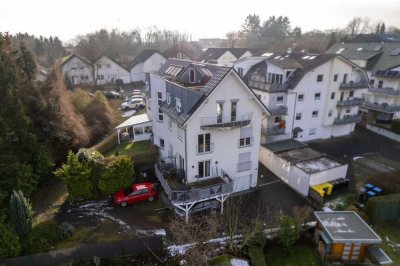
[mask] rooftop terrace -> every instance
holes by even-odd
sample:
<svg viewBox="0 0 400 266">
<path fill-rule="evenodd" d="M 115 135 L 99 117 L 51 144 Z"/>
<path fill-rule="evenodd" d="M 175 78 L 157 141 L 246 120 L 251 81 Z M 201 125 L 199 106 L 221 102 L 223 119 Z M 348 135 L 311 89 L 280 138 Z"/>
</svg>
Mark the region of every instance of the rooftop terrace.
<svg viewBox="0 0 400 266">
<path fill-rule="evenodd" d="M 342 166 L 342 164 L 328 157 L 325 156 L 314 160 L 309 160 L 297 163 L 296 166 L 297 167 L 305 172 L 310 174 L 324 171 L 341 166 Z"/>
</svg>

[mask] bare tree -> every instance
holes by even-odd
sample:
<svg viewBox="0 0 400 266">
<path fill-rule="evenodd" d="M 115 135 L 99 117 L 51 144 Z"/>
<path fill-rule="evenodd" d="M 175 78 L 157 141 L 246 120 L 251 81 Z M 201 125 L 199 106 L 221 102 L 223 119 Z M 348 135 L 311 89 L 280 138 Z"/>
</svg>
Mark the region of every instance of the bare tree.
<svg viewBox="0 0 400 266">
<path fill-rule="evenodd" d="M 231 48 L 235 48 L 236 47 L 239 40 L 239 33 L 234 31 L 233 31 L 226 33 L 226 39 L 227 45 L 225 45 Z"/>
</svg>

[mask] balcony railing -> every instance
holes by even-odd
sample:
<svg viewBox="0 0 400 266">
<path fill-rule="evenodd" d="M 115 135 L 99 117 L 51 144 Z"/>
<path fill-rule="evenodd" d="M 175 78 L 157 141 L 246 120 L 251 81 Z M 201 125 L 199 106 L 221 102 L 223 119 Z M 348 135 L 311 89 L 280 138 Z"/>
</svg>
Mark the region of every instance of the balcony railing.
<svg viewBox="0 0 400 266">
<path fill-rule="evenodd" d="M 351 81 L 348 83 L 341 83 L 339 89 L 343 90 L 352 89 L 360 89 L 369 88 L 369 86 L 368 82 L 364 81 L 354 82 L 355 81 Z"/>
<path fill-rule="evenodd" d="M 364 100 L 360 98 L 352 98 L 354 99 L 340 100 L 337 103 L 337 107 L 346 107 L 355 106 L 359 106 L 363 104 Z"/>
<path fill-rule="evenodd" d="M 288 108 L 285 106 L 278 106 L 274 108 L 269 108 L 269 110 L 272 116 L 278 116 L 287 115 L 288 111 Z"/>
<path fill-rule="evenodd" d="M 369 90 L 369 92 L 373 93 L 389 95 L 400 95 L 400 91 L 398 90 L 394 90 L 394 88 L 390 87 L 381 88 L 375 87 L 371 87 Z"/>
<path fill-rule="evenodd" d="M 252 78 L 250 79 L 249 80 L 249 87 L 253 89 L 261 90 L 272 93 L 285 92 L 288 90 L 288 86 L 285 84 L 272 83 L 272 85 L 270 82 L 266 81 L 262 78 L 258 80 L 256 78 Z"/>
<path fill-rule="evenodd" d="M 334 119 L 334 124 L 339 125 L 341 125 L 351 123 L 357 123 L 361 121 L 361 115 L 344 115 L 342 118 L 338 117 Z"/>
<path fill-rule="evenodd" d="M 241 162 L 237 164 L 237 172 L 241 172 L 245 171 L 250 170 L 252 165 L 252 161 L 247 161 L 245 162 Z"/>
<path fill-rule="evenodd" d="M 214 151 L 214 143 L 209 143 L 211 144 L 200 145 L 196 145 L 196 149 L 197 155 L 199 155 L 211 153 Z"/>
<path fill-rule="evenodd" d="M 156 163 L 155 168 L 156 175 L 162 186 L 167 196 L 172 203 L 178 204 L 182 204 L 200 201 L 215 198 L 218 196 L 231 193 L 233 190 L 233 180 L 226 172 L 221 169 L 216 177 L 202 181 L 192 183 L 183 185 L 176 187 L 174 183 L 173 176 L 168 175 L 168 172 L 162 171 L 162 167 Z"/>
<path fill-rule="evenodd" d="M 366 102 L 363 104 L 363 108 L 364 107 L 367 109 L 384 112 L 387 113 L 394 113 L 398 111 L 400 111 L 400 106 L 384 104 L 380 104 L 374 103 Z"/>
<path fill-rule="evenodd" d="M 252 113 L 248 114 L 234 117 L 228 116 L 230 117 L 215 116 L 217 117 L 205 117 L 201 118 L 201 128 L 204 129 L 212 129 L 225 128 L 229 128 L 242 127 L 248 125 L 250 122 L 252 117 Z"/>
</svg>

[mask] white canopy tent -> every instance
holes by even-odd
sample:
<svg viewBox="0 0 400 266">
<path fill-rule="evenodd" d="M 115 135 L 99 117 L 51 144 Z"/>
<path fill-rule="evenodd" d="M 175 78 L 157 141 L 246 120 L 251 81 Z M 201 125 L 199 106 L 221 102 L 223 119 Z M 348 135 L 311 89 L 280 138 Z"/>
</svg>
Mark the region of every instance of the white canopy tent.
<svg viewBox="0 0 400 266">
<path fill-rule="evenodd" d="M 121 131 L 123 140 L 129 136 L 129 139 L 133 139 L 137 141 L 147 140 L 151 138 L 152 134 L 152 122 L 150 118 L 147 114 L 142 114 L 140 115 L 133 116 L 128 119 L 116 127 L 118 138 L 118 144 L 122 143 L 121 142 Z"/>
</svg>

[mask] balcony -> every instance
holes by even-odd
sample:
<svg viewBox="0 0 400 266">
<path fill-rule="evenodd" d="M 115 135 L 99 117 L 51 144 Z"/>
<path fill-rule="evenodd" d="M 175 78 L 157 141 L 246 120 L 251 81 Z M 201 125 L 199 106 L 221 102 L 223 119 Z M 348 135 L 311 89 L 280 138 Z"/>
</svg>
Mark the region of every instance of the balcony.
<svg viewBox="0 0 400 266">
<path fill-rule="evenodd" d="M 341 83 L 339 87 L 340 90 L 360 89 L 370 88 L 368 82 L 364 81 L 354 82 L 355 81 L 351 81 L 348 83 Z"/>
<path fill-rule="evenodd" d="M 186 204 L 215 198 L 219 196 L 228 194 L 233 191 L 233 180 L 228 174 L 221 169 L 218 169 L 214 176 L 205 180 L 200 180 L 196 182 L 185 184 L 184 179 L 180 174 L 184 174 L 184 170 L 178 170 L 171 164 L 162 165 L 156 164 L 155 169 L 156 175 L 162 186 L 169 200 L 174 204 Z"/>
<path fill-rule="evenodd" d="M 201 129 L 216 129 L 227 128 L 225 129 L 243 127 L 249 125 L 250 122 L 252 117 L 252 113 L 250 113 L 245 115 L 233 117 L 229 116 L 230 117 L 215 116 L 217 117 L 205 117 L 201 118 Z"/>
<path fill-rule="evenodd" d="M 269 110 L 271 114 L 271 116 L 282 116 L 287 115 L 288 111 L 288 108 L 285 106 L 277 106 L 273 108 L 269 108 Z"/>
<path fill-rule="evenodd" d="M 200 145 L 196 145 L 196 154 L 199 155 L 212 153 L 214 149 L 214 143 L 209 143 L 211 144 Z"/>
<path fill-rule="evenodd" d="M 375 87 L 371 87 L 369 90 L 369 92 L 378 94 L 391 95 L 395 96 L 400 95 L 400 91 L 396 90 L 393 89 L 395 88 L 389 87 L 381 88 Z"/>
<path fill-rule="evenodd" d="M 285 134 L 285 127 L 274 126 L 272 127 L 262 127 L 262 133 L 266 134 L 267 136 L 280 135 Z"/>
<path fill-rule="evenodd" d="M 249 82 L 249 87 L 253 89 L 266 91 L 267 92 L 272 93 L 285 92 L 288 90 L 288 86 L 285 84 L 271 83 L 265 80 L 265 78 L 266 77 L 257 75 L 250 78 L 248 82 Z"/>
<path fill-rule="evenodd" d="M 252 165 L 252 161 L 247 161 L 245 162 L 241 162 L 237 164 L 237 172 L 241 172 L 245 171 L 250 170 Z"/>
<path fill-rule="evenodd" d="M 337 107 L 344 107 L 359 106 L 363 104 L 364 100 L 360 98 L 352 98 L 354 99 L 341 100 L 343 101 L 339 100 L 337 103 Z"/>
<path fill-rule="evenodd" d="M 400 106 L 392 105 L 388 105 L 387 103 L 379 104 L 375 103 L 365 102 L 363 105 L 364 108 L 371 110 L 378 111 L 386 113 L 394 113 L 400 111 Z"/>
<path fill-rule="evenodd" d="M 342 118 L 338 117 L 334 119 L 334 124 L 339 125 L 347 124 L 352 123 L 357 123 L 361 121 L 361 115 L 344 115 Z"/>
</svg>

